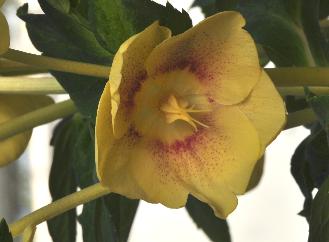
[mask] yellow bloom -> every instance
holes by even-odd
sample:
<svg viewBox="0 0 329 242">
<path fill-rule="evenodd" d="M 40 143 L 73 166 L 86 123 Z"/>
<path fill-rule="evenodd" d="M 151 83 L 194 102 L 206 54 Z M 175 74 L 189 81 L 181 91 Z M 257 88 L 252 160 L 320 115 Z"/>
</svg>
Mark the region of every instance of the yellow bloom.
<svg viewBox="0 0 329 242">
<path fill-rule="evenodd" d="M 46 96 L 36 95 L 12 95 L 0 94 L 0 124 L 11 120 L 12 119 L 41 107 L 49 105 L 53 103 L 52 99 Z M 19 158 L 26 148 L 32 133 L 32 130 L 16 135 L 7 139 L 0 141 L 0 166 L 3 166 Z"/>
<path fill-rule="evenodd" d="M 0 55 L 3 54 L 8 50 L 9 46 L 10 39 L 9 34 L 9 29 L 8 24 L 5 17 L 0 10 Z M 0 0 L 0 8 L 1 8 L 5 0 Z"/>
<path fill-rule="evenodd" d="M 246 22 L 238 12 L 223 12 L 208 18 L 183 34 L 172 37 L 170 30 L 155 23 L 123 43 L 115 57 L 109 79 L 99 103 L 96 125 L 96 158 L 98 175 L 101 183 L 109 187 L 112 192 L 122 194 L 130 198 L 138 198 L 154 203 L 161 203 L 168 207 L 177 208 L 185 205 L 189 193 L 212 206 L 218 217 L 224 218 L 233 211 L 237 204 L 236 195 L 242 194 L 246 191 L 252 172 L 257 161 L 263 154 L 267 145 L 275 138 L 285 122 L 285 109 L 284 104 L 268 76 L 260 67 L 255 44 L 249 34 L 242 28 Z"/>
</svg>

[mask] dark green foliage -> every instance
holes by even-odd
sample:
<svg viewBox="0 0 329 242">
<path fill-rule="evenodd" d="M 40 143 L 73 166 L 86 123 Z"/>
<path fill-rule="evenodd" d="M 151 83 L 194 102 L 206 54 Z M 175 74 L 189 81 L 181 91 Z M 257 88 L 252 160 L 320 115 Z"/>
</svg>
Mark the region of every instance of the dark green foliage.
<svg viewBox="0 0 329 242">
<path fill-rule="evenodd" d="M 78 117 L 74 117 L 72 122 L 71 118 L 64 120 L 58 124 L 54 131 L 53 138 L 52 136 L 51 144 L 54 148 L 53 160 L 49 180 L 49 188 L 53 201 L 75 192 L 77 190 L 77 186 L 75 176 L 75 170 L 73 169 L 75 141 L 77 141 L 77 136 L 83 123 L 78 121 Z M 65 213 L 52 219 L 47 221 L 50 234 L 54 242 L 70 242 L 75 241 L 76 233 L 76 209 L 73 209 Z"/>
<path fill-rule="evenodd" d="M 291 171 L 305 198 L 304 208 L 300 215 L 304 215 L 308 220 L 310 215 L 310 210 L 313 198 L 312 194 L 313 188 L 320 188 L 324 181 L 329 175 L 329 152 L 327 140 L 326 136 L 326 132 L 317 125 L 311 129 L 311 135 L 306 138 L 298 147 L 295 152 L 292 158 L 291 165 Z"/>
<path fill-rule="evenodd" d="M 329 242 L 329 176 L 326 181 L 323 184 L 315 197 L 312 205 L 310 223 L 309 237 L 308 242 Z"/>
<path fill-rule="evenodd" d="M 184 11 L 181 13 L 177 10 L 168 2 L 165 7 L 149 0 L 117 0 L 113 1 L 105 0 L 95 0 L 90 2 L 90 9 L 89 13 L 91 24 L 98 39 L 106 49 L 114 53 L 124 41 L 134 34 L 140 32 L 153 22 L 159 20 L 161 25 L 168 26 L 175 34 L 181 33 L 193 26 L 188 14 Z"/>
<path fill-rule="evenodd" d="M 327 0 L 320 0 L 319 13 L 319 19 L 324 19 L 329 16 L 329 1 Z"/>
<path fill-rule="evenodd" d="M 101 198 L 94 201 L 88 203 L 84 205 L 82 214 L 79 217 L 79 221 L 82 227 L 83 231 L 83 242 L 117 242 L 117 237 L 114 231 L 114 225 L 110 214 L 105 205 L 103 198 Z"/>
<path fill-rule="evenodd" d="M 90 63 L 105 65 L 110 67 L 113 57 L 118 48 L 126 39 L 142 30 L 155 21 L 159 20 L 161 24 L 165 25 L 171 28 L 174 34 L 180 33 L 191 27 L 191 20 L 186 12 L 181 13 L 170 5 L 164 6 L 160 5 L 148 0 L 124 0 L 120 1 L 100 0 L 85 0 L 75 1 L 63 0 L 59 1 L 51 0 L 39 0 L 40 5 L 45 14 L 41 15 L 28 14 L 28 6 L 26 4 L 19 9 L 17 13 L 20 18 L 25 21 L 30 38 L 37 49 L 48 56 Z M 99 99 L 107 80 L 103 79 L 58 72 L 51 72 L 70 95 L 83 115 L 95 120 L 96 112 Z"/>
<path fill-rule="evenodd" d="M 56 127 L 52 141 L 54 148 L 54 155 L 49 184 L 52 197 L 55 200 L 72 193 L 76 191 L 78 186 L 82 189 L 94 184 L 98 182 L 95 168 L 93 127 L 89 121 L 78 114 L 69 119 L 63 121 Z M 84 206 L 82 215 L 78 219 L 82 226 L 84 241 L 106 241 L 123 242 L 127 241 L 132 224 L 138 205 L 139 200 L 131 200 L 115 194 L 100 198 L 85 205 Z M 54 241 L 75 241 L 77 216 L 75 209 L 48 221 L 48 227 L 51 235 Z"/>
<path fill-rule="evenodd" d="M 317 116 L 321 125 L 322 125 L 323 128 L 328 134 L 329 130 L 329 95 L 319 95 L 321 96 L 316 95 L 311 92 L 310 92 L 308 88 L 305 88 L 307 97 L 307 101 Z"/>
<path fill-rule="evenodd" d="M 186 207 L 187 211 L 198 227 L 202 229 L 208 236 L 212 241 L 217 242 L 229 242 L 231 241 L 229 229 L 227 222 L 216 217 L 212 209 L 206 204 L 202 202 L 191 196 L 190 195 Z"/>
<path fill-rule="evenodd" d="M 0 223 L 0 242 L 13 242 L 13 239 L 11 234 L 9 230 L 8 224 L 6 223 L 5 219 L 2 219 Z"/>
<path fill-rule="evenodd" d="M 311 1 L 307 0 L 216 0 L 200 1 L 196 0 L 194 5 L 201 7 L 207 16 L 223 10 L 236 10 L 242 13 L 247 22 L 246 28 L 251 34 L 257 43 L 262 46 L 271 60 L 278 66 L 306 66 L 315 64 L 320 65 L 327 65 L 328 55 L 328 47 L 322 34 L 318 23 L 319 11 L 319 4 L 318 0 Z"/>
</svg>

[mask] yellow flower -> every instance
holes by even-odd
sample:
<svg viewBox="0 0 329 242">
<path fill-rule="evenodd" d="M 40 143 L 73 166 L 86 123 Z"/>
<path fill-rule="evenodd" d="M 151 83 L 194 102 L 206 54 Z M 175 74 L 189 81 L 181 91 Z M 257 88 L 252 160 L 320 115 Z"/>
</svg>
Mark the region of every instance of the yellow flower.
<svg viewBox="0 0 329 242">
<path fill-rule="evenodd" d="M 14 118 L 39 108 L 49 105 L 53 103 L 52 99 L 46 96 L 38 95 L 12 95 L 0 94 L 0 124 L 9 121 Z M 6 165 L 12 161 L 17 160 L 22 153 L 23 153 L 27 146 L 32 133 L 32 130 L 16 135 L 7 139 L 0 141 L 0 166 Z"/>
<path fill-rule="evenodd" d="M 0 10 L 0 55 L 3 54 L 8 50 L 9 46 L 10 39 L 9 34 L 9 29 L 8 24 L 5 17 Z M 5 0 L 0 0 L 0 8 L 1 8 Z"/>
<path fill-rule="evenodd" d="M 184 207 L 189 193 L 210 205 L 218 217 L 224 218 L 233 211 L 237 204 L 237 195 L 242 194 L 246 191 L 252 172 L 257 161 L 263 154 L 267 145 L 276 137 L 285 122 L 285 109 L 284 104 L 268 76 L 260 67 L 255 44 L 249 34 L 243 28 L 245 21 L 238 12 L 223 12 L 208 18 L 196 26 L 182 34 L 172 37 L 170 30 L 155 23 L 123 43 L 114 59 L 109 80 L 101 97 L 98 109 L 96 124 L 96 157 L 98 177 L 103 185 L 109 187 L 111 191 L 132 198 L 142 199 L 152 203 L 161 203 L 170 208 Z"/>
</svg>

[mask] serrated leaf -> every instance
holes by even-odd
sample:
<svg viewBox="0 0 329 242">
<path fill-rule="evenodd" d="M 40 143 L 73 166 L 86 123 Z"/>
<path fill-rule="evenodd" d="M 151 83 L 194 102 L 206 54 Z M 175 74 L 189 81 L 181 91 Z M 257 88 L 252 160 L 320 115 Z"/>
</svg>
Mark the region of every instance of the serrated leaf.
<svg viewBox="0 0 329 242">
<path fill-rule="evenodd" d="M 106 60 L 110 61 L 113 54 L 105 50 L 100 44 L 97 40 L 94 33 L 90 29 L 89 23 L 81 20 L 74 13 L 70 12 L 65 12 L 58 10 L 55 6 L 56 1 L 46 0 L 39 0 L 40 6 L 48 18 L 54 22 L 62 34 L 69 40 L 74 43 L 86 53 L 91 56 L 95 56 L 102 57 Z"/>
<path fill-rule="evenodd" d="M 175 35 L 182 32 L 193 26 L 192 23 L 187 13 L 183 9 L 182 13 L 177 10 L 169 3 L 165 6 L 160 5 L 150 0 L 117 0 L 113 1 L 105 0 L 95 0 L 90 1 L 89 12 L 90 19 L 95 33 L 98 39 L 106 49 L 114 54 L 122 43 L 131 36 L 141 31 L 153 22 L 159 20 L 160 24 L 169 27 Z"/>
<path fill-rule="evenodd" d="M 186 206 L 187 211 L 198 227 L 202 229 L 208 236 L 212 241 L 217 242 L 229 242 L 231 241 L 229 229 L 228 225 L 226 221 L 218 218 L 214 215 L 213 210 L 206 204 L 201 202 L 195 198 L 190 195 Z"/>
<path fill-rule="evenodd" d="M 76 122 L 72 118 L 61 121 L 56 127 L 51 141 L 51 145 L 54 146 L 53 162 L 52 163 L 49 180 L 49 188 L 53 201 L 75 192 L 77 190 L 77 186 L 75 176 L 75 171 L 73 170 L 73 166 L 74 146 L 77 140 L 77 136 L 80 130 L 80 123 Z M 49 232 L 54 242 L 73 242 L 76 238 L 76 209 L 73 209 L 52 219 L 47 221 Z"/>
<path fill-rule="evenodd" d="M 208 16 L 215 14 L 217 12 L 225 11 L 227 10 L 231 10 L 235 8 L 238 2 L 238 0 L 195 0 L 192 6 L 194 7 L 197 6 L 201 7 L 202 10 L 205 15 Z"/>
<path fill-rule="evenodd" d="M 311 213 L 310 225 L 309 236 L 308 242 L 329 242 L 329 177 L 328 177 L 321 187 L 314 199 L 312 206 Z"/>
<path fill-rule="evenodd" d="M 98 55 L 98 52 L 85 51 L 89 49 L 80 46 L 81 40 L 73 40 L 67 36 L 65 31 L 63 31 L 60 22 L 57 21 L 45 15 L 40 15 L 28 14 L 28 6 L 24 5 L 17 12 L 18 16 L 25 21 L 29 36 L 36 48 L 47 56 L 91 63 L 110 65 L 113 56 L 111 54 L 105 55 Z M 80 110 L 85 116 L 95 119 L 98 102 L 106 82 L 106 79 L 90 77 L 58 72 L 51 72 L 70 95 L 70 96 Z"/>
<path fill-rule="evenodd" d="M 13 238 L 9 230 L 8 224 L 6 223 L 5 219 L 1 219 L 0 226 L 0 242 L 13 242 Z"/>
</svg>

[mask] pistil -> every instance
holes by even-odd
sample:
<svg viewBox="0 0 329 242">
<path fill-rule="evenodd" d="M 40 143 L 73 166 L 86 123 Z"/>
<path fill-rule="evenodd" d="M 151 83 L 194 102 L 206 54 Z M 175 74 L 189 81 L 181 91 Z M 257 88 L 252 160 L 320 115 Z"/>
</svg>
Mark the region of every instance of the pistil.
<svg viewBox="0 0 329 242">
<path fill-rule="evenodd" d="M 160 110 L 164 113 L 165 117 L 167 123 L 170 124 L 177 120 L 181 120 L 185 121 L 193 127 L 196 132 L 198 130 L 197 125 L 199 125 L 206 128 L 209 128 L 209 126 L 199 121 L 191 116 L 190 113 L 206 113 L 211 111 L 208 109 L 197 109 L 196 110 L 195 105 L 191 105 L 184 99 L 178 99 L 172 94 L 171 94 L 166 102 L 161 105 Z"/>
</svg>

